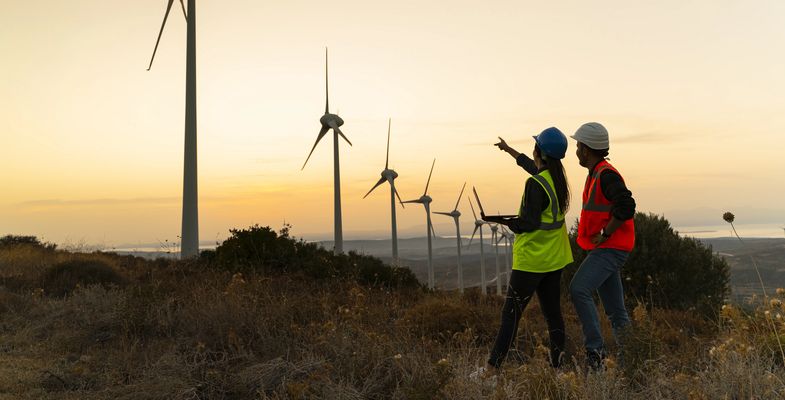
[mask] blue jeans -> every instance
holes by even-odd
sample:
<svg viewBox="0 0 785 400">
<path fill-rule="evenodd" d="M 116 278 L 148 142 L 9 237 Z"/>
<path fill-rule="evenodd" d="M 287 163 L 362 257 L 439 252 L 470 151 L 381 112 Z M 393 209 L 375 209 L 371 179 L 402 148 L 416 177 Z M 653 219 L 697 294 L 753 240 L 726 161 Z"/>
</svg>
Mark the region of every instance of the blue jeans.
<svg viewBox="0 0 785 400">
<path fill-rule="evenodd" d="M 620 270 L 630 253 L 621 250 L 600 248 L 591 250 L 575 274 L 570 284 L 571 298 L 581 323 L 587 352 L 597 351 L 604 354 L 604 344 L 600 329 L 598 313 L 593 298 L 593 291 L 597 291 L 604 307 L 606 314 L 610 320 L 612 325 L 614 336 L 618 342 L 620 333 L 630 322 L 625 306 Z"/>
</svg>

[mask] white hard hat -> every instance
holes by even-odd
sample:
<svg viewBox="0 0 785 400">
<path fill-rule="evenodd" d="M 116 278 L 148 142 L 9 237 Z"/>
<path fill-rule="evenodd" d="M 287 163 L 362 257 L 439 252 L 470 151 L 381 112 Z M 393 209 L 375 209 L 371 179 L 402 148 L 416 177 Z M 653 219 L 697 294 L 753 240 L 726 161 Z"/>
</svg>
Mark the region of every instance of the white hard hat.
<svg viewBox="0 0 785 400">
<path fill-rule="evenodd" d="M 581 143 L 582 143 L 592 149 L 599 150 L 609 149 L 609 137 L 608 132 L 604 126 L 596 122 L 591 122 L 582 125 L 571 137 Z"/>
</svg>

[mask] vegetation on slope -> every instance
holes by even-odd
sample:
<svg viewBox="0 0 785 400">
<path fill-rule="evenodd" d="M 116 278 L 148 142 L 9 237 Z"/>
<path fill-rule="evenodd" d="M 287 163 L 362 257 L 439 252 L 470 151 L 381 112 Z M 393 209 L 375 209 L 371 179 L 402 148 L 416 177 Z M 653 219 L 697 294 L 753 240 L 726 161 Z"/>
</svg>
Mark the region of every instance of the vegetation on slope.
<svg viewBox="0 0 785 400">
<path fill-rule="evenodd" d="M 535 300 L 526 311 L 514 350 L 496 386 L 467 379 L 472 370 L 483 363 L 498 327 L 502 299 L 472 290 L 461 296 L 453 292 L 430 293 L 414 281 L 410 273 L 357 254 L 338 256 L 269 228 L 253 227 L 232 232 L 232 236 L 214 251 L 192 261 L 149 260 L 101 253 L 70 253 L 31 242 L 0 246 L 0 398 L 61 399 L 278 399 L 290 398 L 369 399 L 463 399 L 494 398 L 569 399 L 778 398 L 785 395 L 785 373 L 778 345 L 785 328 L 782 290 L 763 307 L 750 313 L 726 305 L 712 318 L 688 307 L 663 308 L 674 304 L 649 300 L 658 294 L 631 297 L 634 325 L 626 340 L 624 364 L 611 359 L 607 371 L 587 374 L 582 367 L 580 326 L 567 298 L 563 304 L 568 333 L 568 356 L 574 360 L 557 373 L 547 365 L 546 327 Z M 99 269 L 108 278 L 93 282 L 94 274 L 71 273 L 62 292 L 44 286 L 68 270 L 78 270 L 87 264 Z M 602 327 L 609 343 L 613 343 L 607 323 Z"/>
</svg>

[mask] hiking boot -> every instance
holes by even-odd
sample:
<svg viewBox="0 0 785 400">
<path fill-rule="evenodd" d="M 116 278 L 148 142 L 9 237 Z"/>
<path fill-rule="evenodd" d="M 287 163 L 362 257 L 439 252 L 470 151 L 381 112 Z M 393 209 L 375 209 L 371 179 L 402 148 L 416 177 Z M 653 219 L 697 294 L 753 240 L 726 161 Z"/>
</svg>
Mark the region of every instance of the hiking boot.
<svg viewBox="0 0 785 400">
<path fill-rule="evenodd" d="M 606 357 L 605 351 L 602 349 L 594 350 L 586 349 L 586 364 L 588 369 L 595 372 L 599 371 L 604 370 L 605 365 L 604 361 Z"/>
<path fill-rule="evenodd" d="M 562 366 L 565 355 L 560 349 L 556 348 L 550 350 L 550 363 L 553 368 L 559 368 Z"/>
</svg>

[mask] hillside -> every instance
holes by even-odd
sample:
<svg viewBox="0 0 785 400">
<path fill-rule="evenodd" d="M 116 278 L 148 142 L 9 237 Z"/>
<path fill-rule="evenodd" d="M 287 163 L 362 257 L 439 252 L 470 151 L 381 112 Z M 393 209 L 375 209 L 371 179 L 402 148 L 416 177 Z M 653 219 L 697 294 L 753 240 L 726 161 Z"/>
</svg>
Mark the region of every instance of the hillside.
<svg viewBox="0 0 785 400">
<path fill-rule="evenodd" d="M 72 253 L 26 246 L 0 249 L 0 399 L 416 399 L 540 398 L 582 399 L 775 398 L 785 395 L 785 372 L 774 336 L 760 309 L 749 315 L 728 306 L 719 321 L 704 320 L 689 312 L 634 307 L 635 328 L 628 334 L 624 365 L 613 359 L 605 371 L 587 374 L 583 369 L 578 321 L 567 299 L 563 303 L 568 334 L 567 365 L 557 372 L 547 366 L 545 350 L 547 334 L 535 300 L 527 309 L 516 346 L 496 386 L 467 378 L 485 359 L 498 325 L 502 298 L 481 295 L 475 288 L 463 296 L 451 291 L 430 293 L 397 277 L 398 284 L 373 283 L 357 275 L 315 277 L 309 269 L 275 272 L 264 266 L 240 274 L 220 266 L 221 252 L 199 261 L 150 260 L 99 253 Z M 357 258 L 353 265 L 374 265 L 371 276 L 384 276 L 387 267 Z M 603 318 L 603 331 L 609 343 L 613 343 L 607 323 Z M 332 263 L 322 252 L 313 259 Z M 766 309 L 782 313 L 781 304 Z M 782 320 L 773 320 L 783 333 Z"/>
</svg>

